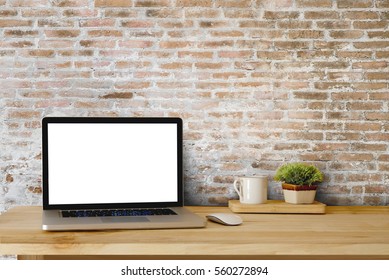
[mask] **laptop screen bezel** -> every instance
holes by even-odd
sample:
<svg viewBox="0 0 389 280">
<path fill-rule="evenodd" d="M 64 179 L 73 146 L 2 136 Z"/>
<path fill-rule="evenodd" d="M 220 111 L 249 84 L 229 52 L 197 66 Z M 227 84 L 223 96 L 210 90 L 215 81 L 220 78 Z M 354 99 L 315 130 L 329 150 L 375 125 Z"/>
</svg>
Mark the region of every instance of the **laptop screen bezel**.
<svg viewBox="0 0 389 280">
<path fill-rule="evenodd" d="M 179 207 L 183 206 L 183 159 L 183 123 L 181 118 L 169 117 L 116 117 L 46 117 L 42 119 L 42 166 L 43 172 L 42 176 L 43 194 L 43 210 L 56 210 L 92 209 L 145 208 L 172 207 Z M 50 193 L 49 188 L 49 178 L 48 147 L 49 143 L 48 136 L 48 128 L 50 123 L 67 123 L 71 124 L 78 123 L 82 124 L 95 123 L 107 124 L 112 123 L 131 123 L 172 124 L 176 124 L 177 130 L 177 201 L 173 202 L 160 202 L 128 203 L 76 204 L 49 204 L 49 197 Z"/>
</svg>

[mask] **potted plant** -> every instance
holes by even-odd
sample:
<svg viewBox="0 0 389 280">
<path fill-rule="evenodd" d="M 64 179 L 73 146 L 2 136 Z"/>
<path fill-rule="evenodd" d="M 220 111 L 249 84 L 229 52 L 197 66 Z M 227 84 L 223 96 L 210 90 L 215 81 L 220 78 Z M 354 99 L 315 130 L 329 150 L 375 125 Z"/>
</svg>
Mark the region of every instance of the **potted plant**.
<svg viewBox="0 0 389 280">
<path fill-rule="evenodd" d="M 304 204 L 313 203 L 316 193 L 317 185 L 314 185 L 314 183 L 319 183 L 323 181 L 323 173 L 319 169 L 314 166 L 303 163 L 287 163 L 278 168 L 274 177 L 275 181 L 281 181 L 282 185 L 285 201 L 286 202 L 294 204 Z"/>
</svg>

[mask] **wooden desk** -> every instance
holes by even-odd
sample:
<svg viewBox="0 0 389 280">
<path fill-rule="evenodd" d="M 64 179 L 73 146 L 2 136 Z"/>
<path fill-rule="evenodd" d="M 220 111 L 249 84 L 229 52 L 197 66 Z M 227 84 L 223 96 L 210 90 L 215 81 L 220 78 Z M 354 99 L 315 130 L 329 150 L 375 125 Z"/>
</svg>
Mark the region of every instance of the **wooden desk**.
<svg viewBox="0 0 389 280">
<path fill-rule="evenodd" d="M 322 215 L 250 214 L 240 214 L 244 222 L 241 226 L 230 227 L 208 222 L 207 228 L 197 229 L 154 230 L 125 230 L 82 232 L 45 232 L 41 230 L 41 207 L 34 206 L 30 207 L 16 207 L 0 216 L 0 255 L 18 255 L 19 259 L 81 258 L 88 259 L 119 259 L 123 258 L 134 259 L 389 259 L 389 207 L 327 207 L 327 214 Z M 211 212 L 231 212 L 225 207 L 187 207 L 202 217 Z"/>
</svg>

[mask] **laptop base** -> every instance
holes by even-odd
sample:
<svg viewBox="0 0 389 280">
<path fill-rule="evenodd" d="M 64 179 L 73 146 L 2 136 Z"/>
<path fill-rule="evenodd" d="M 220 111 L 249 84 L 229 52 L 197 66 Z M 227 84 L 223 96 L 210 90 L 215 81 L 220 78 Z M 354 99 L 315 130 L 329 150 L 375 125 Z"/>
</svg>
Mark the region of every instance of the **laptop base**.
<svg viewBox="0 0 389 280">
<path fill-rule="evenodd" d="M 178 214 L 176 215 L 146 216 L 121 216 L 99 217 L 89 217 L 67 218 L 63 218 L 59 210 L 44 210 L 42 216 L 42 229 L 46 231 L 75 231 L 80 230 L 84 231 L 91 230 L 103 230 L 126 229 L 140 229 L 189 228 L 200 228 L 206 226 L 206 220 L 183 207 L 171 207 L 172 210 Z"/>
</svg>

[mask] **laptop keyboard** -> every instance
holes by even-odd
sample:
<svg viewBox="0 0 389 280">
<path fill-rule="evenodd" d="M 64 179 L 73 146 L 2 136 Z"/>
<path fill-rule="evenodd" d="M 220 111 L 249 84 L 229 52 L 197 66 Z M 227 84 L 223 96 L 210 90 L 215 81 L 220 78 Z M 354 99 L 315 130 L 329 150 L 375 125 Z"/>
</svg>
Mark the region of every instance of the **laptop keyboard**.
<svg viewBox="0 0 389 280">
<path fill-rule="evenodd" d="M 67 218 L 77 217 L 75 218 L 83 217 L 98 217 L 121 216 L 142 216 L 165 215 L 178 215 L 173 210 L 166 208 L 153 208 L 151 209 L 115 209 L 93 210 L 62 210 L 62 217 Z"/>
</svg>

